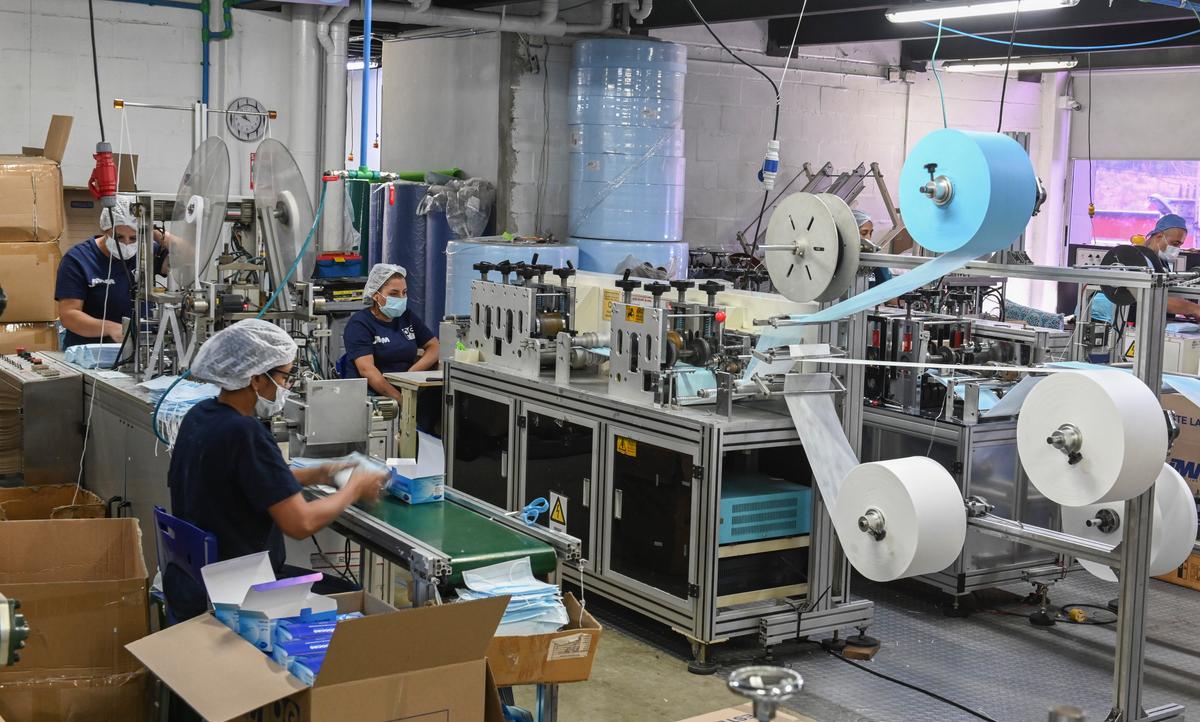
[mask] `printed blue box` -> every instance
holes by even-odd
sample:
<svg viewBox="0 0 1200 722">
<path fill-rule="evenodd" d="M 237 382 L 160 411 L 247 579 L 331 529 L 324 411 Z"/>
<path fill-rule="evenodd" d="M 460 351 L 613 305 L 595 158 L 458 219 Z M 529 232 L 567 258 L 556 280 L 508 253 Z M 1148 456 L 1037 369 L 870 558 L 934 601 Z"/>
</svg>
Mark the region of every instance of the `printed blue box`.
<svg viewBox="0 0 1200 722">
<path fill-rule="evenodd" d="M 313 686 L 316 678 L 319 673 L 324 660 L 324 654 L 298 657 L 292 661 L 288 668 L 292 675 L 296 677 L 299 681 L 308 686 Z"/>
<path fill-rule="evenodd" d="M 444 475 L 435 476 L 412 479 L 393 472 L 392 477 L 386 488 L 388 492 L 402 501 L 409 504 L 421 504 L 444 501 Z"/>
<path fill-rule="evenodd" d="M 332 636 L 332 632 L 326 635 L 316 636 L 276 643 L 272 649 L 271 656 L 279 665 L 285 668 L 290 668 L 291 662 L 298 658 L 317 654 L 324 655 L 328 649 Z"/>
</svg>

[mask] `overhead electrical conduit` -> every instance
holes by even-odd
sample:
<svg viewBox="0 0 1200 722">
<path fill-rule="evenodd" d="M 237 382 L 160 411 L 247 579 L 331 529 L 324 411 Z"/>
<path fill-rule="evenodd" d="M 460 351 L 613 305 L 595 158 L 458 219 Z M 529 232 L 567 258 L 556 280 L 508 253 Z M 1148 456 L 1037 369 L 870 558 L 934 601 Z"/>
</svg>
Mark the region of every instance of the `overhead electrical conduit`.
<svg viewBox="0 0 1200 722">
<path fill-rule="evenodd" d="M 324 61 L 324 81 L 323 138 L 321 146 L 321 167 L 329 171 L 346 168 L 346 105 L 349 20 L 356 15 L 354 6 L 327 8 L 317 24 L 317 38 L 325 52 Z M 328 195 L 321 225 L 321 248 L 326 251 L 340 250 L 344 205 L 344 191 L 338 189 Z"/>
<path fill-rule="evenodd" d="M 559 37 L 569 34 L 603 32 L 611 29 L 614 0 L 599 0 L 600 16 L 595 23 L 568 23 L 558 17 L 559 3 L 555 0 L 542 0 L 541 10 L 538 16 L 515 15 L 432 7 L 424 0 L 410 0 L 411 6 L 382 5 L 374 9 L 375 19 L 389 22 L 453 28 L 525 33 Z"/>
</svg>

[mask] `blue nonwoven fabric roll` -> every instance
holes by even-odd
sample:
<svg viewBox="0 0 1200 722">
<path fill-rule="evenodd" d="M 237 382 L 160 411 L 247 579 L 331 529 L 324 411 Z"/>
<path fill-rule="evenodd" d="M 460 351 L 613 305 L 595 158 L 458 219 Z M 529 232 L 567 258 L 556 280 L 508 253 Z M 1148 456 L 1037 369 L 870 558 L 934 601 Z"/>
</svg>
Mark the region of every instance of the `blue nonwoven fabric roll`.
<svg viewBox="0 0 1200 722">
<path fill-rule="evenodd" d="M 682 279 L 687 277 L 689 256 L 687 242 L 657 242 L 615 241 L 584 238 L 571 238 L 571 244 L 578 247 L 579 259 L 579 267 L 583 270 L 613 274 L 618 273 L 623 264 L 631 261 L 635 263 L 648 262 L 653 266 L 665 268 L 671 279 Z"/>
<path fill-rule="evenodd" d="M 619 154 L 641 156 L 647 155 L 658 156 L 681 157 L 685 156 L 685 131 L 680 128 L 659 128 L 636 126 L 592 125 L 573 124 L 569 126 L 569 150 L 573 153 Z"/>
<path fill-rule="evenodd" d="M 668 213 L 682 213 L 684 200 L 684 186 L 644 183 L 571 181 L 570 186 L 570 209 L 576 212 L 577 223 L 593 213 L 604 213 L 616 209 L 622 211 Z"/>
<path fill-rule="evenodd" d="M 605 153 L 569 153 L 569 181 L 614 183 L 645 184 L 684 186 L 686 163 L 683 157 L 651 156 L 641 156 Z"/>
<path fill-rule="evenodd" d="M 633 242 L 679 242 L 683 237 L 683 212 L 629 211 L 610 208 L 606 206 L 585 216 L 582 208 L 570 208 L 568 225 L 571 236 L 609 240 L 640 239 Z"/>
<path fill-rule="evenodd" d="M 426 308 L 426 281 L 427 221 L 424 215 L 417 215 L 417 207 L 428 191 L 429 186 L 422 183 L 397 182 L 383 186 L 383 217 L 381 255 L 380 262 L 402 265 L 405 269 L 410 310 L 423 320 L 428 320 Z"/>
<path fill-rule="evenodd" d="M 636 98 L 595 95 L 572 96 L 568 102 L 568 124 L 602 124 L 662 128 L 678 128 L 682 124 L 683 99 L 674 99 L 647 97 Z"/>
<path fill-rule="evenodd" d="M 579 248 L 562 243 L 540 244 L 506 242 L 500 237 L 473 239 L 451 240 L 446 244 L 445 315 L 464 315 L 470 312 L 472 281 L 480 279 L 480 274 L 471 267 L 480 262 L 498 263 L 503 261 L 532 263 L 535 253 L 539 264 L 547 264 L 556 267 L 565 267 L 568 261 L 575 267 L 580 267 Z M 494 281 L 500 280 L 500 274 L 492 272 L 489 278 Z M 549 275 L 548 280 L 557 278 Z"/>
<path fill-rule="evenodd" d="M 430 210 L 426 216 L 426 234 L 427 250 L 425 268 L 425 281 L 426 285 L 425 304 L 426 315 L 423 319 L 429 328 L 434 329 L 433 325 L 442 319 L 445 311 L 446 293 L 447 260 L 446 253 L 447 244 L 455 237 L 449 225 L 445 212 L 438 210 Z"/>
<path fill-rule="evenodd" d="M 806 325 L 842 319 L 924 286 L 961 267 L 977 257 L 1007 248 L 1018 238 L 1031 218 L 1037 195 L 1037 178 L 1027 153 L 1016 141 L 1002 134 L 940 129 L 922 138 L 910 153 L 901 171 L 900 199 L 906 226 L 917 244 L 943 254 L 886 282 L 814 314 L 791 318 Z M 925 165 L 936 162 L 935 176 L 946 176 L 953 186 L 952 200 L 940 207 L 918 190 L 931 179 Z M 758 348 L 762 350 L 791 343 L 802 334 L 803 326 L 783 327 L 760 337 Z M 743 378 L 748 378 L 756 371 L 759 361 L 751 360 Z"/>
<path fill-rule="evenodd" d="M 653 69 L 667 70 L 673 72 L 686 72 L 687 48 L 683 45 L 658 41 L 627 38 L 584 39 L 576 42 L 573 48 L 572 67 L 606 67 L 613 66 L 626 68 Z"/>
<path fill-rule="evenodd" d="M 577 67 L 572 70 L 569 82 L 569 93 L 573 95 L 599 95 L 633 97 L 658 97 L 676 99 L 683 99 L 686 73 L 661 69 L 646 69 L 608 66 L 610 67 Z"/>
</svg>

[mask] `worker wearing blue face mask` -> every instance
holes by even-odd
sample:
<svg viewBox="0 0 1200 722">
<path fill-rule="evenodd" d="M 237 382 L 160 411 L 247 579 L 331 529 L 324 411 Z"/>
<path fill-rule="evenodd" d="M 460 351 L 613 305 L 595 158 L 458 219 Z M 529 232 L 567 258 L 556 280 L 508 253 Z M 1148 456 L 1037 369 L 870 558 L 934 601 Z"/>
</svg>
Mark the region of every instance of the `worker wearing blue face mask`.
<svg viewBox="0 0 1200 722">
<path fill-rule="evenodd" d="M 372 305 L 355 313 L 348 322 L 343 335 L 346 352 L 340 365 L 344 377 L 366 379 L 373 392 L 400 400 L 400 392 L 384 378 L 383 373 L 427 370 L 437 365 L 440 344 L 436 336 L 415 313 L 408 309 L 406 270 L 401 266 L 389 264 L 376 264 L 371 270 L 364 288 L 364 298 Z"/>
<path fill-rule="evenodd" d="M 1157 255 L 1163 269 L 1156 270 L 1175 270 L 1175 265 L 1187 236 L 1187 224 L 1184 218 L 1176 214 L 1166 214 L 1159 219 L 1155 226 L 1145 237 L 1144 247 Z M 1180 297 L 1168 296 L 1167 303 L 1167 314 L 1181 316 L 1200 321 L 1200 304 Z M 1114 304 L 1100 292 L 1094 296 L 1090 310 L 1091 320 L 1100 320 L 1112 322 L 1115 314 Z M 1128 318 L 1132 319 L 1136 308 L 1131 308 Z"/>
</svg>

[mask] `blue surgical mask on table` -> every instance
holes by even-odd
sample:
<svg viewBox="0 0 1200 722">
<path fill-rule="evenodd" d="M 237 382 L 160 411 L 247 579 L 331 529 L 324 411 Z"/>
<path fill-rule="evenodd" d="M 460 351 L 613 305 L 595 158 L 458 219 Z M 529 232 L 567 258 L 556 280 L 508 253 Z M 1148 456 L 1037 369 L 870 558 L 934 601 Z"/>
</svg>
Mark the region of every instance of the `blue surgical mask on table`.
<svg viewBox="0 0 1200 722">
<path fill-rule="evenodd" d="M 407 306 L 407 298 L 395 297 L 386 297 L 385 302 L 380 308 L 381 312 L 386 316 L 390 318 L 397 318 L 405 313 Z"/>
<path fill-rule="evenodd" d="M 280 386 L 268 373 L 266 376 L 276 387 L 276 395 L 273 401 L 264 398 L 256 393 L 255 414 L 261 418 L 265 419 L 269 419 L 280 413 L 283 409 L 290 392 L 286 389 Z"/>
</svg>

